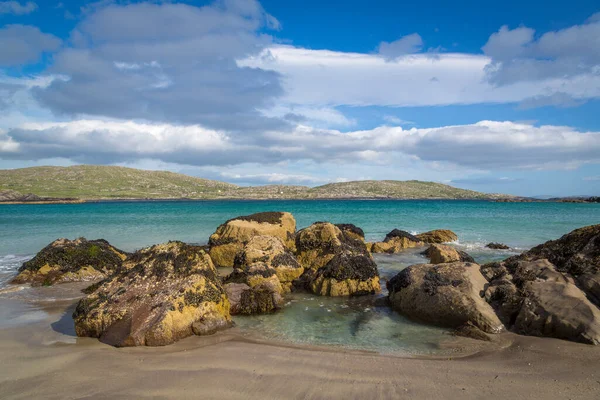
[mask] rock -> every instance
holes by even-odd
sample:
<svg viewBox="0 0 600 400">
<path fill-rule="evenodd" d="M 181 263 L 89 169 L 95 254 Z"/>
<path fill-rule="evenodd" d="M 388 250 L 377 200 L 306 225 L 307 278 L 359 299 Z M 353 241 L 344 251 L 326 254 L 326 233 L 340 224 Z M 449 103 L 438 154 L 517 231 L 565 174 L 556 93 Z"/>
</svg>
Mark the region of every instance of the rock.
<svg viewBox="0 0 600 400">
<path fill-rule="evenodd" d="M 372 243 L 369 250 L 374 253 L 397 253 L 408 248 L 423 246 L 424 244 L 419 238 L 405 231 L 395 229 L 388 233 L 383 242 Z"/>
<path fill-rule="evenodd" d="M 362 238 L 346 226 L 343 231 L 335 225 L 325 222 L 318 222 L 298 232 L 296 236 L 296 244 L 298 260 L 306 270 L 295 286 L 301 286 L 316 294 L 330 296 L 344 296 L 376 293 L 380 291 L 379 277 L 376 265 L 371 256 Z"/>
<path fill-rule="evenodd" d="M 309 285 L 312 292 L 319 295 L 328 296 L 345 296 L 374 294 L 380 291 L 380 285 L 377 267 L 371 256 L 368 252 L 361 253 L 357 253 L 350 250 L 343 250 L 334 256 L 325 266 L 318 269 L 312 278 Z"/>
<path fill-rule="evenodd" d="M 460 327 L 455 329 L 453 333 L 455 336 L 466 337 L 472 339 L 484 341 L 492 341 L 491 337 L 487 334 L 472 324 L 468 323 Z"/>
<path fill-rule="evenodd" d="M 458 240 L 458 236 L 450 230 L 438 229 L 440 230 L 435 230 L 423 233 L 416 235 L 419 240 L 426 243 L 437 243 L 437 244 L 441 243 L 452 242 Z"/>
<path fill-rule="evenodd" d="M 341 230 L 341 232 L 349 238 L 356 240 L 359 240 L 363 242 L 365 241 L 365 238 L 364 231 L 360 228 L 352 224 L 336 224 L 335 226 Z"/>
<path fill-rule="evenodd" d="M 486 248 L 502 250 L 506 250 L 510 249 L 510 247 L 506 245 L 501 243 L 500 243 L 493 242 L 489 243 L 485 246 Z"/>
<path fill-rule="evenodd" d="M 228 221 L 218 227 L 215 233 L 211 235 L 209 241 L 211 258 L 217 267 L 232 267 L 236 254 L 255 236 L 264 235 L 278 237 L 291 250 L 295 250 L 295 242 L 294 237 L 296 225 L 295 220 L 291 214 L 286 212 L 264 212 L 235 218 Z"/>
<path fill-rule="evenodd" d="M 517 333 L 529 335 L 551 337 L 592 344 L 600 344 L 600 311 L 598 307 L 600 296 L 600 224 L 578 229 L 560 238 L 538 246 L 520 255 L 511 257 L 501 262 L 487 264 L 482 267 L 482 272 L 490 282 L 485 294 L 486 300 L 492 305 L 505 324 Z"/>
<path fill-rule="evenodd" d="M 230 313 L 233 315 L 243 315 L 264 314 L 273 312 L 277 310 L 282 299 L 272 289 L 259 286 L 252 288 L 244 283 L 226 283 L 224 287 L 230 302 Z"/>
<path fill-rule="evenodd" d="M 292 282 L 300 277 L 305 269 L 299 264 L 291 250 L 285 246 L 279 238 L 272 236 L 264 236 L 262 235 L 253 237 L 236 256 L 234 260 L 234 272 L 238 275 L 246 273 L 248 268 L 255 263 L 263 263 L 265 270 L 272 270 L 278 279 L 284 292 L 289 292 L 292 286 Z"/>
<path fill-rule="evenodd" d="M 344 249 L 352 249 L 357 252 L 368 252 L 365 243 L 361 240 L 357 239 L 351 235 L 345 234 L 336 226 L 327 222 L 316 222 L 310 226 L 299 231 L 296 236 L 296 252 L 299 263 L 306 269 L 316 270 L 324 266 L 339 252 Z"/>
<path fill-rule="evenodd" d="M 459 262 L 435 265 L 431 264 L 414 265 L 405 269 L 390 280 L 387 284 L 390 302 L 394 309 L 408 317 L 436 325 L 452 328 L 458 328 L 469 323 L 485 332 L 496 333 L 502 330 L 503 326 L 491 307 L 481 296 L 487 282 L 480 272 L 478 264 Z"/>
<path fill-rule="evenodd" d="M 222 286 L 210 257 L 201 247 L 188 245 L 180 242 L 170 242 L 141 250 L 133 254 L 126 259 L 121 270 L 89 290 L 90 294 L 79 301 L 73 316 L 77 336 L 97 337 L 103 342 L 117 347 L 128 346 L 158 346 L 167 345 L 193 334 L 200 335 L 213 333 L 231 325 L 229 300 Z"/>
<path fill-rule="evenodd" d="M 432 244 L 424 253 L 430 260 L 431 264 L 437 264 L 461 261 L 462 262 L 475 262 L 473 258 L 465 252 L 456 249 L 450 246 L 446 245 L 436 244 Z"/>
<path fill-rule="evenodd" d="M 19 269 L 19 274 L 13 279 L 12 283 L 30 283 L 35 286 L 43 285 L 47 286 L 57 283 L 84 281 L 90 281 L 102 279 L 121 268 L 123 261 L 126 257 L 126 253 L 112 246 L 106 240 L 87 240 L 83 237 L 75 240 L 61 239 L 56 240 L 44 248 L 32 259 L 24 263 Z"/>
</svg>

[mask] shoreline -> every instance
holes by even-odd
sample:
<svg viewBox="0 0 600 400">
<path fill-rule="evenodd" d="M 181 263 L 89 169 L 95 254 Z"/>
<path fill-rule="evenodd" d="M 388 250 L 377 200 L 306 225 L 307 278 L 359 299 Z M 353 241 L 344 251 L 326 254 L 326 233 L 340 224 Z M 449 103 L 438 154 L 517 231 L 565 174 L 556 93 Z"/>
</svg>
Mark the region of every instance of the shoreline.
<svg viewBox="0 0 600 400">
<path fill-rule="evenodd" d="M 69 324 L 72 301 L 61 301 L 47 307 L 48 316 L 42 320 L 21 326 L 0 329 L 0 349 L 4 362 L 0 364 L 0 397 L 8 399 L 27 398 L 65 398 L 82 397 L 119 398 L 298 398 L 319 399 L 328 398 L 373 399 L 396 398 L 527 398 L 534 399 L 563 398 L 594 399 L 600 389 L 600 372 L 597 368 L 600 348 L 554 339 L 519 336 L 511 333 L 504 334 L 505 347 L 491 348 L 487 345 L 472 354 L 410 357 L 318 346 L 288 345 L 271 341 L 257 342 L 227 331 L 205 337 L 191 336 L 167 347 L 114 348 L 91 338 L 75 338 Z"/>
</svg>

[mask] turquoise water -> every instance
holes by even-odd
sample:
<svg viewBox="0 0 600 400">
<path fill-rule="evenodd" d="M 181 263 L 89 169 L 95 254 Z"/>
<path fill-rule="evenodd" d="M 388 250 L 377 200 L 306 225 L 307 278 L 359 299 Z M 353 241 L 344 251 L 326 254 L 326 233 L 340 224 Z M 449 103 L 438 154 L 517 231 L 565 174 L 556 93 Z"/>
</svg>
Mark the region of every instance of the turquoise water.
<svg viewBox="0 0 600 400">
<path fill-rule="evenodd" d="M 387 232 L 397 228 L 416 233 L 439 228 L 452 229 L 460 238 L 454 245 L 468 251 L 480 263 L 507 257 L 550 239 L 554 239 L 578 227 L 600 223 L 600 204 L 528 203 L 496 203 L 481 201 L 341 201 L 193 201 L 171 202 L 110 202 L 67 205 L 0 205 L 0 317 L 0 328 L 36 319 L 41 309 L 34 304 L 74 296 L 72 291 L 43 288 L 15 287 L 6 284 L 21 264 L 50 242 L 59 237 L 75 238 L 83 236 L 89 239 L 104 238 L 123 250 L 129 251 L 169 240 L 180 240 L 193 243 L 204 243 L 219 224 L 235 216 L 270 210 L 288 211 L 294 214 L 299 229 L 318 221 L 355 224 L 363 229 L 368 240 L 382 240 Z M 313 344 L 407 354 L 437 353 L 439 344 L 449 335 L 446 330 L 421 325 L 407 320 L 379 303 L 376 296 L 345 299 L 334 299 L 294 293 L 287 298 L 283 310 L 273 315 L 235 318 L 241 333 L 248 336 L 301 344 Z M 408 265 L 426 262 L 419 249 L 413 249 L 397 255 L 375 255 L 383 283 Z M 509 251 L 493 251 L 483 246 L 490 241 L 504 242 L 513 248 Z M 27 303 L 26 307 L 14 308 L 19 303 Z"/>
</svg>

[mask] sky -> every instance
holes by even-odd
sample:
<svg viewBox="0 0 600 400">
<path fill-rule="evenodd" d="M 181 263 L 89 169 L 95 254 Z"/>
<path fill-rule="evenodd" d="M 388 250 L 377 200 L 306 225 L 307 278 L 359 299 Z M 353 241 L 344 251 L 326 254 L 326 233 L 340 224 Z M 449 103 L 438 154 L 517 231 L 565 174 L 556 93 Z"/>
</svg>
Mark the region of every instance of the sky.
<svg viewBox="0 0 600 400">
<path fill-rule="evenodd" d="M 177 172 L 244 185 L 291 184 L 315 186 L 327 183 L 369 179 L 426 180 L 484 192 L 536 196 L 600 195 L 600 4 L 596 1 L 505 1 L 501 2 L 422 0 L 417 2 L 337 0 L 91 1 L 0 1 L 0 168 L 82 164 L 115 165 Z"/>
</svg>

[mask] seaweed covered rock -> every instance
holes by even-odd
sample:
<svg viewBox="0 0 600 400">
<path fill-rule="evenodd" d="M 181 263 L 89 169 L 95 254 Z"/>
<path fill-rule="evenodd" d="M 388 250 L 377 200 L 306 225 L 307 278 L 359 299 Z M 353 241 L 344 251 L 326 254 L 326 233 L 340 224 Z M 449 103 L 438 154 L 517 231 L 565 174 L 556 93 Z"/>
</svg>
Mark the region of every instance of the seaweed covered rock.
<svg viewBox="0 0 600 400">
<path fill-rule="evenodd" d="M 343 231 L 333 224 L 326 222 L 316 222 L 310 226 L 299 231 L 296 236 L 296 240 L 297 258 L 301 265 L 306 269 L 316 270 L 324 266 L 338 253 L 344 249 L 351 249 L 357 252 L 367 252 L 366 243 L 353 235 L 348 235 L 347 230 Z"/>
<path fill-rule="evenodd" d="M 24 263 L 19 269 L 19 274 L 13 279 L 12 283 L 30 283 L 34 285 L 51 285 L 57 283 L 83 281 L 90 281 L 102 279 L 121 268 L 123 261 L 126 257 L 126 253 L 112 246 L 106 240 L 87 240 L 83 237 L 75 240 L 63 239 L 57 239 L 43 249 L 32 259 Z"/>
<path fill-rule="evenodd" d="M 284 292 L 290 291 L 293 281 L 299 278 L 305 270 L 299 263 L 290 249 L 285 246 L 279 238 L 272 236 L 264 236 L 262 235 L 253 237 L 236 256 L 234 260 L 234 274 L 238 276 L 238 280 L 244 273 L 250 280 L 250 267 L 255 264 L 264 265 L 262 269 L 272 271 L 279 281 Z"/>
<path fill-rule="evenodd" d="M 416 235 L 419 240 L 425 243 L 432 244 L 437 244 L 451 242 L 458 240 L 458 236 L 453 232 L 454 231 L 442 229 L 435 230 L 426 232 Z"/>
<path fill-rule="evenodd" d="M 475 262 L 473 258 L 467 253 L 463 251 L 455 249 L 455 248 L 447 245 L 437 244 L 432 244 L 424 253 L 430 260 L 431 264 L 437 264 L 455 262 L 459 261 L 462 262 Z"/>
<path fill-rule="evenodd" d="M 226 283 L 224 287 L 230 302 L 230 313 L 233 315 L 243 315 L 264 314 L 271 313 L 279 309 L 281 301 L 281 297 L 270 288 L 259 285 L 253 288 L 243 283 Z"/>
<path fill-rule="evenodd" d="M 486 248 L 498 250 L 506 250 L 510 249 L 510 247 L 502 243 L 491 242 L 485 245 Z"/>
<path fill-rule="evenodd" d="M 391 279 L 387 284 L 391 306 L 400 313 L 414 319 L 441 326 L 452 328 L 458 328 L 470 324 L 487 333 L 496 333 L 501 331 L 503 326 L 491 307 L 481 296 L 487 283 L 479 270 L 479 265 L 473 263 L 456 262 L 444 264 L 421 264 L 408 267 Z"/>
<path fill-rule="evenodd" d="M 369 250 L 374 253 L 397 253 L 405 249 L 423 246 L 424 244 L 419 238 L 413 235 L 408 232 L 397 229 L 395 229 L 387 234 L 383 242 L 377 242 L 370 244 Z"/>
<path fill-rule="evenodd" d="M 502 262 L 491 263 L 482 266 L 482 272 L 490 282 L 484 295 L 506 325 L 516 332 L 528 335 L 552 337 L 591 344 L 600 344 L 600 296 L 600 224 L 578 229 L 560 238 L 538 246 L 518 256 L 511 257 Z"/>
<path fill-rule="evenodd" d="M 217 267 L 232 267 L 234 262 L 234 258 L 253 237 L 261 235 L 272 236 L 279 238 L 291 250 L 295 250 L 295 242 L 294 238 L 295 234 L 296 224 L 295 220 L 291 214 L 286 212 L 264 212 L 245 216 L 241 216 L 230 220 L 219 226 L 215 232 L 209 238 L 210 254 L 214 262 Z"/>
<path fill-rule="evenodd" d="M 142 249 L 128 257 L 120 271 L 88 290 L 90 294 L 79 301 L 73 315 L 77 335 L 98 338 L 103 342 L 115 346 L 156 346 L 167 345 L 192 334 L 201 335 L 210 334 L 231 325 L 229 302 L 210 257 L 201 247 L 188 245 L 180 242 L 171 242 Z"/>
<path fill-rule="evenodd" d="M 338 253 L 324 266 L 318 269 L 311 278 L 309 285 L 313 293 L 325 296 L 344 296 L 374 294 L 380 292 L 380 285 L 377 267 L 371 256 L 368 252 L 354 252 L 350 250 L 343 250 Z"/>
<path fill-rule="evenodd" d="M 364 242 L 365 240 L 365 236 L 364 231 L 360 228 L 353 224 L 336 224 L 335 226 L 340 229 L 343 234 L 346 235 L 347 238 L 357 240 Z"/>
</svg>

